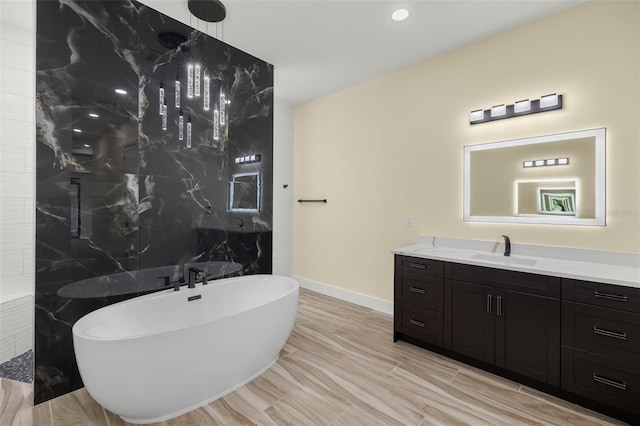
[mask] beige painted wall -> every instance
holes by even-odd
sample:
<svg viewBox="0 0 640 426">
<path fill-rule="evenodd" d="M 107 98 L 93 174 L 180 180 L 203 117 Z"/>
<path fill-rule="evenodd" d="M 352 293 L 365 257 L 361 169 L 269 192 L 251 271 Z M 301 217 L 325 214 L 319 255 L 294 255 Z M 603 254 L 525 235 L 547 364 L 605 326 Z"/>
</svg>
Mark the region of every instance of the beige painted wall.
<svg viewBox="0 0 640 426">
<path fill-rule="evenodd" d="M 328 198 L 328 204 L 297 204 L 294 208 L 294 275 L 388 301 L 393 300 L 393 258 L 390 249 L 414 243 L 419 234 L 499 241 L 501 234 L 510 234 L 513 244 L 523 243 L 640 252 L 640 76 L 640 6 L 638 2 L 599 1 L 585 4 L 298 107 L 296 111 L 294 163 L 295 198 Z M 463 222 L 463 146 L 599 127 L 607 127 L 607 227 L 516 224 L 470 223 Z M 562 110 L 469 126 L 468 111 L 525 98 L 535 98 L 555 91 L 565 96 Z M 414 227 L 405 227 L 405 216 L 413 216 Z"/>
</svg>

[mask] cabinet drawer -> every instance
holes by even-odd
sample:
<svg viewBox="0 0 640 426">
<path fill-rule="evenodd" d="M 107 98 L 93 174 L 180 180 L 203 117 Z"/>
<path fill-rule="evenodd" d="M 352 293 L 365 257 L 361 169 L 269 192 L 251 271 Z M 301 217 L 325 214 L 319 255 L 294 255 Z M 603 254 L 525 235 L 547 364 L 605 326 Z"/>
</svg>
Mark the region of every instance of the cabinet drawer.
<svg viewBox="0 0 640 426">
<path fill-rule="evenodd" d="M 574 340 L 575 348 L 611 357 L 634 360 L 640 365 L 640 315 L 627 312 L 579 304 L 574 304 Z M 619 350 L 633 352 L 633 354 L 621 354 Z"/>
<path fill-rule="evenodd" d="M 424 308 L 442 311 L 443 279 L 438 276 L 422 275 L 411 272 L 403 272 L 401 280 L 402 290 L 401 289 L 402 300 L 418 306 Z"/>
<path fill-rule="evenodd" d="M 402 332 L 406 334 L 423 340 L 430 343 L 441 345 L 443 332 L 442 323 L 442 313 L 427 309 L 422 309 L 412 305 L 405 304 L 402 306 L 401 317 Z"/>
<path fill-rule="evenodd" d="M 622 310 L 630 312 L 640 313 L 640 289 L 636 288 L 607 284 L 593 282 L 568 279 L 563 279 L 563 299 L 591 305 L 599 306 Z"/>
<path fill-rule="evenodd" d="M 445 278 L 450 278 L 457 281 L 468 282 L 483 285 L 491 286 L 502 289 L 535 295 L 559 299 L 561 292 L 561 283 L 560 278 L 507 270 L 478 266 L 452 263 L 450 271 L 451 277 L 445 276 Z"/>
<path fill-rule="evenodd" d="M 443 262 L 435 260 L 420 258 L 403 256 L 399 256 L 399 265 L 403 272 L 404 271 L 418 273 L 424 275 L 443 276 Z"/>
<path fill-rule="evenodd" d="M 574 350 L 574 368 L 573 389 L 575 393 L 633 413 L 640 414 L 640 366 L 616 361 L 606 357 L 602 357 L 591 353 Z"/>
</svg>

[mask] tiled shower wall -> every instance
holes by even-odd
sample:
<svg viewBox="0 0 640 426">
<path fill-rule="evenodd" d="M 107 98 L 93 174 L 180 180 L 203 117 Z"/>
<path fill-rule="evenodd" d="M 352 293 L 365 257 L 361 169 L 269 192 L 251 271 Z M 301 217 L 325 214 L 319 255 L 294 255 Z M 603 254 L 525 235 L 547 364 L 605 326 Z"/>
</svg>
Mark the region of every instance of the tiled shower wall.
<svg viewBox="0 0 640 426">
<path fill-rule="evenodd" d="M 34 239 L 34 33 L 23 29 L 19 29 L 7 22 L 1 22 L 0 29 L 0 214 L 0 364 L 32 348 L 33 344 Z"/>
</svg>

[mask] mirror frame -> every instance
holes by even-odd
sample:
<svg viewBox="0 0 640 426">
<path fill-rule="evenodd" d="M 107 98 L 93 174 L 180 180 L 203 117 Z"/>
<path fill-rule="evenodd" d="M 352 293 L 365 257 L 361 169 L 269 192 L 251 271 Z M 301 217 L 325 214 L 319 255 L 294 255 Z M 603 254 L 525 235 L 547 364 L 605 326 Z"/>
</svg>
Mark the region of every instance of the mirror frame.
<svg viewBox="0 0 640 426">
<path fill-rule="evenodd" d="M 260 172 L 250 172 L 248 173 L 241 173 L 233 174 L 230 182 L 229 201 L 229 212 L 236 212 L 257 213 L 261 211 L 262 203 L 262 178 Z M 256 209 L 238 208 L 233 207 L 235 191 L 234 186 L 237 177 L 256 176 L 257 193 L 256 196 Z"/>
<path fill-rule="evenodd" d="M 475 222 L 520 223 L 572 225 L 606 226 L 606 209 L 605 205 L 606 177 L 606 128 L 594 129 L 524 138 L 484 144 L 464 146 L 464 221 Z M 470 157 L 472 152 L 477 151 L 544 143 L 583 138 L 595 136 L 595 218 L 580 218 L 564 216 L 531 215 L 521 216 L 471 216 L 470 195 Z"/>
</svg>

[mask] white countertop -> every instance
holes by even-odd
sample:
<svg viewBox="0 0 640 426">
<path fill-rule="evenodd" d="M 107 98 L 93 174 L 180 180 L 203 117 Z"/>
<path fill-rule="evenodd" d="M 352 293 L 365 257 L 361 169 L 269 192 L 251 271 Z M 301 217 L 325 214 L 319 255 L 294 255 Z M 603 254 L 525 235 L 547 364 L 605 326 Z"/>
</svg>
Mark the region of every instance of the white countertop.
<svg viewBox="0 0 640 426">
<path fill-rule="evenodd" d="M 640 288 L 640 254 L 556 247 L 530 245 L 511 243 L 511 256 L 504 256 L 504 242 L 469 240 L 426 236 L 419 238 L 418 243 L 410 246 L 396 249 L 391 252 L 395 254 L 480 266 L 590 281 Z"/>
</svg>

